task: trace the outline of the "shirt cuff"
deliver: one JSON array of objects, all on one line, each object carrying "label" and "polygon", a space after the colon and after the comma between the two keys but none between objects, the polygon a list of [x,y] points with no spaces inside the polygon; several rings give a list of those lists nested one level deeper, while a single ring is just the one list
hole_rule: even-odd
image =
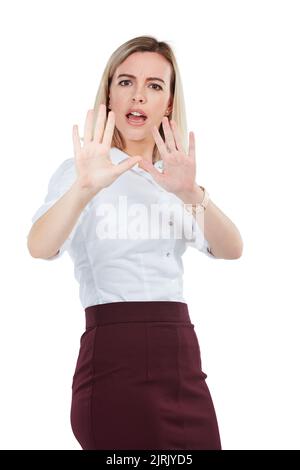
[{"label": "shirt cuff", "polygon": [[210,246],[198,224],[194,217],[192,219],[192,238],[187,240],[187,245],[196,248],[197,250],[202,252],[210,258],[211,258],[215,260],[218,259],[212,254]]}]

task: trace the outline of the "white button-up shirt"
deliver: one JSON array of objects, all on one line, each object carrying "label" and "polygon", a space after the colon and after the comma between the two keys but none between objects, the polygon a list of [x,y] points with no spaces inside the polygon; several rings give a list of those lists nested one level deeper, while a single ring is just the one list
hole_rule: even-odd
[{"label": "white button-up shirt", "polygon": [[[74,275],[79,284],[79,296],[83,308],[98,304],[123,301],[172,301],[187,302],[183,297],[183,269],[182,256],[188,246],[192,246],[211,258],[216,259],[210,252],[210,247],[194,217],[184,207],[183,201],[173,194],[165,190],[155,181],[151,175],[136,164],[120,176],[109,186],[98,192],[83,209],[72,231],[61,247],[59,253],[47,260],[55,260],[67,251],[74,264]],[[41,206],[32,217],[33,223],[47,211],[71,186],[77,176],[74,157],[62,162],[50,179],[46,198]],[[130,156],[114,146],[110,151],[110,158],[115,165]],[[159,218],[155,217],[156,213],[166,221],[170,232],[162,232]],[[162,171],[162,159],[154,164],[158,170]],[[140,217],[132,222],[129,217],[138,213]],[[156,208],[151,217],[151,206]]]}]

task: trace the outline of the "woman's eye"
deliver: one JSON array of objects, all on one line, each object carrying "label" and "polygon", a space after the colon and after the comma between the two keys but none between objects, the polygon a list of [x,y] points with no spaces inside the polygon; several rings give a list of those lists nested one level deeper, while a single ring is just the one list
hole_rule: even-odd
[{"label": "woman's eye", "polygon": [[123,80],[119,82],[119,85],[121,85],[121,83],[128,82],[130,82],[130,80]]},{"label": "woman's eye", "polygon": [[[156,90],[162,90],[162,87],[159,85],[154,83],[150,84],[153,86],[154,85],[155,87],[159,87],[157,88],[153,88]],[[129,80],[123,80],[119,82],[119,85],[124,86],[120,84],[123,84],[121,83],[128,82],[132,82]]]},{"label": "woman's eye", "polygon": [[151,84],[153,85],[157,87],[159,87],[155,89],[159,89],[158,90],[163,88],[159,85],[157,84]]}]

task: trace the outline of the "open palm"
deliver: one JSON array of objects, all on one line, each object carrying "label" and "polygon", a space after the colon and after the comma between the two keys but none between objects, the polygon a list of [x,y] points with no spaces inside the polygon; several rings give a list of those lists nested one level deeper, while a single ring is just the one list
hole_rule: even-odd
[{"label": "open palm", "polygon": [[142,160],[140,156],[131,157],[118,165],[113,164],[109,155],[115,124],[115,115],[113,111],[109,112],[106,123],[106,106],[101,103],[99,110],[95,126],[95,131],[93,137],[93,122],[94,110],[89,110],[86,118],[84,132],[84,143],[81,147],[77,124],[73,126],[73,140],[75,164],[77,173],[77,177],[82,188],[88,189],[95,194],[100,190],[112,184],[120,175],[134,166],[138,162]]},{"label": "open palm", "polygon": [[162,122],[166,141],[164,142],[156,126],[153,127],[152,132],[159,152],[163,161],[164,169],[161,174],[154,166],[154,165],[144,160],[138,164],[151,174],[157,183],[161,185],[165,189],[170,192],[177,194],[191,191],[195,186],[196,167],[195,154],[195,140],[194,133],[190,131],[189,138],[189,151],[187,155],[182,145],[178,129],[175,121],[171,121],[172,129],[170,127],[167,117],[164,117]]}]

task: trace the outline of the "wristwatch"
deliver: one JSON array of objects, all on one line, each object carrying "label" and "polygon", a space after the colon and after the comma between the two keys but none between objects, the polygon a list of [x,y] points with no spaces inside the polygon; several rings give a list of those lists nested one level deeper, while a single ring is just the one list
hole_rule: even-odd
[{"label": "wristwatch", "polygon": [[198,185],[204,192],[204,196],[202,201],[201,203],[191,204],[186,204],[186,208],[188,211],[189,212],[196,215],[204,211],[206,208],[210,199],[208,191],[202,186]]},{"label": "wristwatch", "polygon": [[204,192],[204,197],[201,203],[196,205],[199,206],[203,208],[202,210],[204,211],[207,207],[209,200],[210,199],[209,194],[206,189],[202,186],[198,185]]}]

